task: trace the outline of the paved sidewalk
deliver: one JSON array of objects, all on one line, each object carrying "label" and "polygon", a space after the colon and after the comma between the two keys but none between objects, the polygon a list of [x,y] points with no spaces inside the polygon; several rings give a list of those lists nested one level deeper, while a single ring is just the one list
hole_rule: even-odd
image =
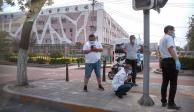
[{"label": "paved sidewalk", "polygon": [[43,104],[54,108],[61,109],[65,108],[69,112],[102,112],[106,111],[127,112],[193,112],[194,108],[194,86],[187,86],[179,85],[178,87],[177,96],[176,100],[177,104],[182,106],[182,109],[178,111],[174,110],[170,110],[164,107],[161,107],[160,100],[160,84],[150,84],[150,96],[154,99],[155,105],[150,107],[140,106],[137,102],[142,95],[142,83],[139,84],[139,86],[132,88],[128,95],[121,99],[115,96],[111,88],[111,81],[107,79],[107,82],[103,84],[105,88],[105,91],[101,91],[97,89],[97,85],[95,80],[93,79],[90,80],[88,87],[89,92],[83,92],[82,87],[83,89],[83,82],[79,80],[71,80],[70,82],[66,82],[63,80],[53,80],[43,80],[31,82],[29,86],[23,87],[19,87],[12,84],[8,85],[4,87],[4,91],[8,93],[18,97],[22,102],[29,102],[39,104]]}]

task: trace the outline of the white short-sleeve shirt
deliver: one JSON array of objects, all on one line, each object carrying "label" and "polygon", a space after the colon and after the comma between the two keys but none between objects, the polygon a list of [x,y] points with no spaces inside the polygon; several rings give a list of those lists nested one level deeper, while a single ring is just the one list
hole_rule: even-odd
[{"label": "white short-sleeve shirt", "polygon": [[112,81],[112,89],[115,91],[117,91],[120,86],[124,84],[125,80],[129,79],[128,78],[128,74],[132,73],[131,72],[131,70],[127,71],[129,72],[127,74],[125,70],[122,66],[121,71],[120,69],[118,73],[117,71],[117,73],[114,77]]},{"label": "white short-sleeve shirt", "polygon": [[163,35],[165,36],[160,40],[159,49],[160,53],[162,58],[171,58],[172,57],[169,52],[168,49],[169,48],[172,46],[176,54],[176,47],[173,39],[172,36],[165,34],[167,35]]},{"label": "white short-sleeve shirt", "polygon": [[133,59],[131,60],[136,59],[137,59],[137,54],[138,48],[137,44],[132,45],[131,43],[128,43],[124,44],[124,47],[127,51],[127,57],[125,58],[129,59]]},{"label": "white short-sleeve shirt", "polygon": [[[91,52],[87,54],[85,54],[85,62],[88,63],[96,63],[99,59],[100,61],[101,53],[99,52]],[[83,47],[83,50],[90,50],[91,48],[91,46],[98,48],[102,48],[101,49],[103,48],[101,44],[102,43],[100,43],[96,41],[92,42],[89,41],[85,43]]]}]

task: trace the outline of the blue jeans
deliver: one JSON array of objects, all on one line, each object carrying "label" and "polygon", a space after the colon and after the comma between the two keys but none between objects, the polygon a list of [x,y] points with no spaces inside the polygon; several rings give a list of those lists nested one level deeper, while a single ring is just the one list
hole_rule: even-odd
[{"label": "blue jeans", "polygon": [[125,84],[120,86],[117,91],[114,92],[118,95],[122,95],[121,96],[126,94],[133,86],[133,83],[129,82]]},{"label": "blue jeans", "polygon": [[93,69],[95,73],[97,78],[100,78],[101,76],[100,71],[101,73],[101,64],[100,60],[95,63],[85,63],[85,78],[89,79],[91,76]]}]

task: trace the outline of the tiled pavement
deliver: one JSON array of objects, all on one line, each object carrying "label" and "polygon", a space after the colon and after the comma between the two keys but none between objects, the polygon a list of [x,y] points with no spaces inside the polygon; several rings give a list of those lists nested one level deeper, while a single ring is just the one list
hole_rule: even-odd
[{"label": "tiled pavement", "polygon": [[[10,93],[14,94],[18,94],[23,96],[19,98],[31,101],[31,98],[25,96],[35,97],[36,98],[47,101],[52,101],[51,105],[57,105],[57,103],[61,103],[65,106],[63,107],[73,111],[86,112],[86,111],[90,112],[91,110],[95,112],[109,111],[126,112],[171,112],[175,110],[169,110],[163,107],[161,107],[160,100],[160,85],[158,84],[150,84],[150,95],[154,101],[155,105],[150,107],[140,106],[137,102],[140,98],[142,95],[142,83],[139,83],[139,86],[135,87],[133,87],[126,97],[122,98],[124,99],[120,99],[114,95],[114,93],[111,88],[111,82],[109,79],[108,81],[103,83],[104,87],[105,87],[105,91],[101,91],[97,89],[97,85],[95,80],[93,78],[89,83],[88,88],[89,92],[83,92],[82,87],[83,89],[83,82],[79,80],[73,80],[69,82],[65,82],[64,80],[44,80],[36,81],[29,84],[31,85],[24,87],[18,87],[14,85],[7,85],[4,89]],[[177,100],[177,104],[182,106],[182,109],[176,112],[193,112],[194,108],[194,87],[190,86],[186,86],[180,85],[178,87],[176,102]],[[66,106],[64,105],[69,105],[67,104],[72,104],[71,106]],[[48,106],[52,106],[50,105],[48,104]]]}]

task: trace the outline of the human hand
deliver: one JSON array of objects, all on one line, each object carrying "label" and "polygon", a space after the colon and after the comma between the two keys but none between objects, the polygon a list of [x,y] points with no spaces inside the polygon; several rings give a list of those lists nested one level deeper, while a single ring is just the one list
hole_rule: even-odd
[{"label": "human hand", "polygon": [[180,71],[181,67],[181,64],[179,60],[177,58],[175,61],[176,66],[176,70]]},{"label": "human hand", "polygon": [[98,52],[98,49],[94,47],[94,48],[91,49],[92,52]]}]

